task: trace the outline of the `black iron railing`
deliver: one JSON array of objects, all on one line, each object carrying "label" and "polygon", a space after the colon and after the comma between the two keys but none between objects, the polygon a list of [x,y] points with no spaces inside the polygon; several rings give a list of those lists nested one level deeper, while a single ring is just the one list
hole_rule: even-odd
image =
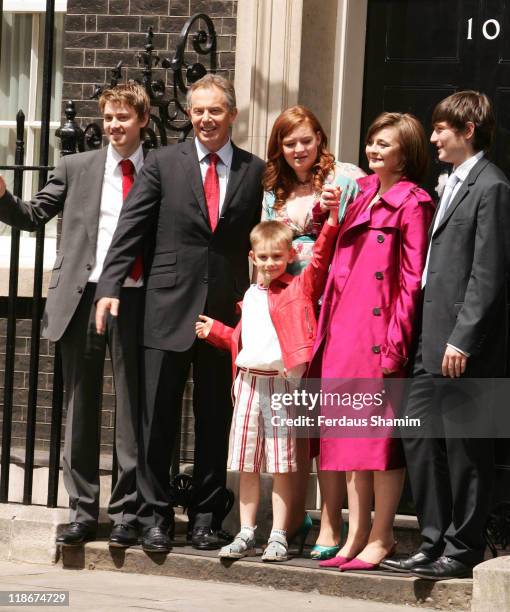
[{"label": "black iron railing", "polygon": [[[170,138],[169,132],[175,134],[179,140],[184,140],[192,127],[185,111],[185,98],[188,84],[197,80],[208,72],[216,71],[216,34],[212,20],[206,15],[201,13],[190,16],[183,28],[172,59],[162,59],[154,52],[152,27],[147,30],[145,49],[137,55],[141,76],[137,81],[145,86],[150,98],[152,127],[146,130],[145,147],[150,148],[167,145]],[[36,245],[34,263],[33,297],[31,303],[31,328],[24,466],[23,504],[32,504],[33,473],[36,436],[41,317],[44,305],[42,293],[45,227],[36,231]],[[0,468],[0,502],[9,502],[9,479],[13,418],[13,398],[15,367],[16,326],[19,302],[18,293],[20,243],[20,231],[12,227],[11,240],[4,378],[4,389]],[[38,184],[41,189],[47,181],[49,154],[50,108],[53,80],[53,58],[55,15],[55,0],[47,0],[44,39],[44,62],[39,165],[24,166],[25,149],[24,136],[25,115],[20,109],[17,116],[16,131],[17,137],[14,165],[0,166],[0,170],[8,170],[14,173],[13,193],[21,198],[23,189],[23,179],[25,171],[36,171],[40,174]],[[49,467],[47,507],[57,506],[60,463],[61,435],[63,411],[63,391],[61,353],[56,343],[53,370],[52,404],[48,463]],[[68,101],[64,111],[64,121],[56,133],[61,143],[61,154],[66,155],[102,147],[102,130],[95,121],[82,129],[76,120],[76,109],[73,101]],[[97,99],[105,86],[113,86],[123,79],[123,67],[120,61],[111,71],[110,83],[96,87],[93,98]],[[208,59],[208,69],[202,62],[186,63],[186,53],[189,39],[196,53]],[[153,71],[162,69],[171,72],[168,87],[162,78],[155,79]],[[172,474],[177,474],[179,462],[179,445],[177,445]],[[180,485],[174,492],[177,503],[185,497],[180,492],[186,488]],[[112,471],[112,487],[115,483],[116,458],[114,447]],[[0,24],[2,21],[2,0],[0,0]]]},{"label": "black iron railing", "polygon": [[[30,504],[32,500],[32,493],[35,441],[41,317],[44,303],[42,292],[44,248],[44,227],[36,232],[36,244],[34,262],[34,276],[32,308],[29,374],[25,445],[23,503]],[[44,40],[44,63],[41,114],[40,149],[40,166],[24,166],[24,113],[19,111],[17,117],[17,140],[14,166],[0,166],[1,170],[14,170],[14,193],[21,197],[24,171],[34,170],[39,172],[39,188],[45,184],[47,177],[49,153],[50,111],[53,76],[53,57],[55,14],[55,0],[47,0]],[[19,266],[20,232],[13,228],[11,242],[5,369],[0,478],[0,502],[8,501],[12,424],[13,391],[16,329],[16,309],[18,288]],[[0,18],[4,15],[0,3]]]}]

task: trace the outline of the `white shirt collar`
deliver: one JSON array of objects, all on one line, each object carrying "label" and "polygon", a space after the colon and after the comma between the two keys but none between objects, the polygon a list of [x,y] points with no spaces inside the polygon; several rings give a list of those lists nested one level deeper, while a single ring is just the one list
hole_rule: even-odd
[{"label": "white shirt collar", "polygon": [[[230,168],[232,160],[233,154],[233,150],[232,143],[229,138],[226,143],[216,152],[221,161],[226,167]],[[207,155],[211,152],[201,143],[199,139],[195,137],[195,144],[199,161],[202,162]]]},{"label": "white shirt collar", "polygon": [[457,167],[453,172],[462,183],[467,177],[469,173],[476,164],[484,155],[484,151],[481,151],[476,154],[470,157]]},{"label": "white shirt collar", "polygon": [[[109,142],[107,150],[106,164],[105,168],[109,170],[113,171],[117,168],[119,163],[124,159],[114,147]],[[139,172],[144,162],[143,151],[142,145],[140,144],[133,154],[126,158],[131,160],[135,168],[136,173]]]}]

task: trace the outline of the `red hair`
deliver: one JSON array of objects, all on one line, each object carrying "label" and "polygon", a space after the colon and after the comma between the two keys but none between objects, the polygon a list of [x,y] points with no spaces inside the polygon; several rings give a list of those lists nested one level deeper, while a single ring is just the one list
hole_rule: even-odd
[{"label": "red hair", "polygon": [[327,136],[315,115],[306,107],[298,105],[287,109],[280,114],[275,121],[269,138],[266,169],[262,179],[264,190],[275,193],[275,207],[282,206],[291,193],[297,182],[297,178],[294,171],[287,163],[284,157],[282,142],[293,130],[304,125],[310,126],[314,134],[319,133],[320,137],[320,142],[318,146],[317,158],[311,169],[313,176],[312,180],[315,191],[320,191],[326,178],[334,167],[335,157],[327,150]]}]

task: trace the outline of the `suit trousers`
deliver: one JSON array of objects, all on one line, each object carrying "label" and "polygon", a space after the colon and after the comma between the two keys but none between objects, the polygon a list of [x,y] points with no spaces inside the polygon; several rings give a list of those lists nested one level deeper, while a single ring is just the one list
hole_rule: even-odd
[{"label": "suit trousers", "polygon": [[[459,436],[459,427],[463,426],[463,410],[467,421],[470,408],[469,401],[450,393],[450,385],[439,375],[431,374],[423,368],[420,338],[415,360],[409,394],[404,410],[406,417],[420,419],[423,437],[403,438],[411,488],[423,540],[420,550],[434,558],[443,555],[456,559],[472,567],[483,560],[485,545],[483,533],[490,508],[494,474],[494,445],[492,439]],[[461,379],[460,388],[480,382]],[[448,430],[455,431],[456,437],[448,437]]]},{"label": "suit trousers", "polygon": [[166,351],[147,347],[143,349],[142,406],[139,448],[140,456],[137,477],[141,505],[138,516],[141,526],[146,529],[155,526],[169,529],[173,521],[173,511],[170,498],[170,471],[179,423],[183,393],[191,365],[193,366],[193,406],[195,422],[193,488],[192,502],[187,514],[202,525],[218,530],[224,517],[225,497],[222,492],[226,484],[226,470],[229,432],[232,415],[231,387],[232,383],[230,354],[219,350],[203,341],[196,340],[190,349],[182,352]]},{"label": "suit trousers", "polygon": [[99,467],[101,412],[104,363],[107,343],[110,351],[116,396],[115,429],[115,449],[117,457],[118,469],[116,482],[112,490],[108,508],[109,515],[114,524],[135,525],[137,508],[136,477],[139,386],[139,348],[137,332],[141,315],[142,299],[142,290],[137,288],[123,288],[121,292],[121,306],[118,317],[109,317],[105,335],[97,335],[95,328],[95,307],[93,301],[96,285],[88,282],[78,307],[59,343],[62,356],[65,406],[67,410],[63,462],[64,482],[70,498],[70,520],[92,525],[97,522],[99,510]]}]

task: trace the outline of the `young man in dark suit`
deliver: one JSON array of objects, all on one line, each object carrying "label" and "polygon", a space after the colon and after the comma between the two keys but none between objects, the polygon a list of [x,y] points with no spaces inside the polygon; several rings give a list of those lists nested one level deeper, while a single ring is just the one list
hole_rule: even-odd
[{"label": "young man in dark suit", "polygon": [[[406,416],[420,419],[427,430],[424,437],[406,438],[404,442],[411,486],[423,540],[419,551],[405,560],[391,559],[382,563],[383,567],[397,571],[409,571],[415,576],[435,580],[470,576],[474,565],[482,561],[485,547],[483,532],[490,507],[494,465],[493,443],[491,439],[476,437],[476,430],[463,435],[454,426],[458,414],[458,424],[467,425],[470,408],[478,418],[487,407],[472,403],[473,393],[467,391],[466,386],[478,385],[483,390],[489,384],[475,379],[504,377],[507,356],[506,343],[507,333],[506,294],[510,249],[510,185],[503,173],[485,157],[492,139],[495,122],[490,102],[485,95],[472,91],[462,91],[449,96],[436,106],[432,119],[434,130],[430,141],[437,147],[439,160],[453,166],[431,227],[429,249],[422,281],[424,296],[420,337],[406,409]],[[447,383],[443,377],[468,380]]]},{"label": "young man in dark suit", "polygon": [[109,345],[116,392],[116,434],[115,445],[118,463],[117,480],[110,499],[108,510],[113,523],[109,545],[123,547],[137,543],[137,524],[136,467],[139,388],[138,383],[139,367],[137,333],[142,303],[142,278],[139,264],[120,289],[124,306],[121,316],[108,322],[106,337],[97,335],[94,324],[95,310],[93,300],[97,282],[126,195],[144,160],[141,144],[141,131],[149,120],[150,102],[144,88],[136,84],[127,84],[104,91],[99,101],[109,145],[100,150],[63,157],[51,174],[46,185],[31,201],[25,202],[6,191],[5,183],[0,176],[0,220],[23,230],[34,231],[63,210],[62,234],[58,253],[49,285],[42,325],[43,337],[59,342],[62,354],[65,406],[67,413],[63,462],[64,482],[70,498],[70,526],[56,538],[62,545],[76,545],[95,538],[99,509],[99,469],[101,402],[106,343]]},{"label": "young man in dark suit", "polygon": [[260,219],[262,194],[261,179],[265,164],[259,158],[235,146],[230,140],[229,131],[237,115],[234,89],[230,82],[218,75],[207,75],[190,87],[187,102],[195,136],[194,140],[163,148],[149,155],[143,171],[124,208],[106,260],[96,294],[98,331],[103,332],[107,312],[116,315],[123,307],[119,289],[136,254],[144,247],[148,253],[142,341],[144,374],[140,457],[138,483],[142,503],[138,518],[144,529],[142,544],[145,551],[169,551],[173,526],[173,512],[169,505],[169,474],[184,386],[192,363],[194,384],[195,446],[191,516],[195,518],[191,544],[198,549],[218,549],[230,540],[220,528],[225,512],[225,488],[229,430],[232,412],[230,389],[232,383],[229,356],[204,342],[195,339],[194,323],[203,312],[232,326],[237,322],[236,304],[249,285],[248,266],[249,232]]}]

